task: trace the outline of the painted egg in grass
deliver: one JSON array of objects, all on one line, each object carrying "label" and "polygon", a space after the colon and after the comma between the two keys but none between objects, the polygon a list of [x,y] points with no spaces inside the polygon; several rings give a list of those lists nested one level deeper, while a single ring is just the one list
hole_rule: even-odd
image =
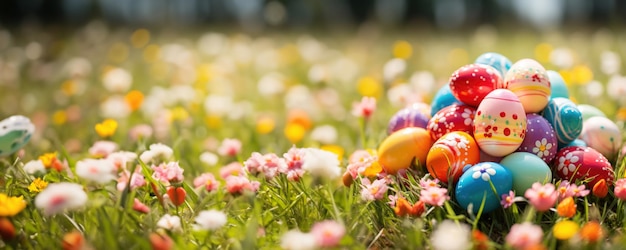
[{"label": "painted egg in grass", "polygon": [[492,52],[481,54],[475,61],[476,64],[482,64],[491,66],[497,70],[500,74],[501,76],[505,76],[507,72],[511,67],[512,63],[509,59],[502,55],[498,53]]},{"label": "painted egg in grass", "polygon": [[565,82],[561,75],[557,72],[552,70],[546,70],[547,74],[550,81],[551,93],[550,97],[553,98],[558,97],[569,98],[569,92]]},{"label": "painted egg in grass", "polygon": [[598,116],[602,117],[606,117],[606,115],[602,111],[595,107],[591,105],[585,104],[580,104],[576,106],[580,112],[582,116],[583,122],[592,117]]},{"label": "painted egg in grass", "polygon": [[513,64],[504,79],[504,85],[510,90],[517,95],[524,108],[526,113],[534,113],[542,111],[548,103],[551,92],[549,79],[544,67],[536,61],[531,59],[522,59]]},{"label": "painted egg in grass", "polygon": [[468,105],[460,104],[454,104],[437,112],[429,121],[427,125],[427,129],[431,134],[434,142],[444,135],[450,132],[457,131],[462,131],[473,135],[473,123],[477,109]]},{"label": "painted egg in grass", "polygon": [[394,132],[403,128],[410,127],[415,127],[426,128],[428,122],[430,118],[430,115],[424,111],[424,104],[416,103],[395,113],[390,120],[388,126],[387,133],[390,134]]},{"label": "painted egg in grass", "polygon": [[519,152],[526,152],[534,154],[540,158],[546,163],[550,163],[556,155],[558,146],[558,142],[553,128],[545,118],[536,114],[527,114],[527,133],[521,145],[517,150]]},{"label": "painted egg in grass", "polygon": [[[427,154],[433,143],[433,141],[428,131],[422,128],[410,127],[396,131],[383,140],[378,149],[378,161],[385,172],[392,174],[396,174],[398,170],[410,168],[414,164],[419,164],[419,166],[425,166]],[[413,162],[414,158],[416,162]]]},{"label": "painted egg in grass", "polygon": [[454,96],[460,101],[471,106],[477,107],[485,97],[493,90],[503,87],[502,77],[498,71],[491,66],[480,64],[470,64],[460,68],[453,73],[449,81],[450,83],[450,88]]},{"label": "painted egg in grass", "polygon": [[518,194],[522,194],[531,187],[534,182],[547,183],[552,181],[552,171],[546,162],[542,159],[533,154],[525,152],[515,152],[503,158],[499,164],[509,170],[513,179],[513,190]]},{"label": "painted egg in grass", "polygon": [[463,172],[463,168],[467,165],[473,165],[479,162],[479,149],[472,136],[467,133],[459,131],[454,131],[443,136],[433,144],[428,153],[426,161],[426,166],[429,173],[434,177],[445,183],[452,179],[452,183],[456,183],[456,182]]},{"label": "painted egg in grass", "polygon": [[591,189],[603,179],[607,185],[612,185],[614,178],[614,171],[608,160],[600,153],[593,148],[587,147],[572,146],[561,149],[558,153],[553,163],[553,167],[558,177],[571,182],[583,182],[588,181],[586,184],[587,188]]},{"label": "painted egg in grass", "polygon": [[431,106],[431,110],[430,115],[433,116],[440,110],[453,104],[460,104],[462,103],[458,100],[456,98],[451,92],[449,83],[447,83],[439,89],[433,98],[433,99],[430,106]]},{"label": "painted egg in grass", "polygon": [[[460,206],[467,210],[471,205],[471,210],[475,215],[479,210],[484,199],[484,205],[483,212],[488,213],[500,207],[500,201],[502,194],[508,193],[512,189],[513,179],[511,173],[505,168],[498,163],[488,162],[483,162],[475,165],[466,170],[459,179],[455,191],[456,199]],[[495,189],[495,194],[492,188],[492,184]]]},{"label": "painted egg in grass", "polygon": [[590,118],[584,122],[580,138],[585,142],[587,146],[592,148],[599,152],[607,158],[612,159],[616,154],[622,142],[622,135],[617,125],[607,117],[596,116]]},{"label": "painted egg in grass", "polygon": [[478,108],[474,120],[474,137],[480,148],[487,154],[498,157],[507,155],[518,149],[524,139],[526,132],[526,114],[522,105],[516,95],[509,90],[505,89],[496,89],[487,95]]},{"label": "painted egg in grass", "polygon": [[565,98],[557,97],[551,99],[543,112],[543,116],[552,126],[555,131],[559,143],[564,145],[569,143],[578,137],[582,130],[582,115],[573,102]]},{"label": "painted egg in grass", "polygon": [[23,147],[30,139],[35,130],[35,126],[31,122],[29,118],[19,115],[15,115],[0,121],[0,157],[6,156],[14,153]]}]

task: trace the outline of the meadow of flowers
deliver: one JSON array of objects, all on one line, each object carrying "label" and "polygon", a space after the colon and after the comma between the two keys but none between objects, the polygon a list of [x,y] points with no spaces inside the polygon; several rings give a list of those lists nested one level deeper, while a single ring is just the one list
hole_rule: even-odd
[{"label": "meadow of flowers", "polygon": [[505,33],[486,26],[464,34],[438,33],[430,30],[391,32],[368,26],[346,33],[249,35],[226,31],[115,29],[97,21],[75,30],[46,30],[34,25],[0,32],[0,120],[21,114],[34,124],[23,146],[7,136],[12,124],[6,121],[0,133],[0,148],[15,149],[0,152],[0,249],[444,249],[623,249],[626,193],[623,150],[615,148],[610,161],[615,173],[615,181],[598,188],[557,178],[535,183],[523,193],[507,192],[499,198],[500,207],[488,213],[476,213],[459,205],[454,196],[455,187],[432,177],[422,166],[408,166],[397,174],[385,173],[378,161],[377,148],[386,137],[389,120],[396,111],[418,102],[427,108],[439,88],[448,83],[451,73],[486,52],[499,52],[514,61],[530,57],[562,75],[574,103],[595,105],[623,131],[626,118],[626,83],[622,63],[625,34],[604,29],[540,34],[531,32]]}]

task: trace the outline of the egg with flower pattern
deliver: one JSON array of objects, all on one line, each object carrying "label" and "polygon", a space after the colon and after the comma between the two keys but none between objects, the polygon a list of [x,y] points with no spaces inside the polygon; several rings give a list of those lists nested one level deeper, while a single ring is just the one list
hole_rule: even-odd
[{"label": "egg with flower pattern", "polygon": [[447,184],[451,179],[452,183],[456,183],[463,172],[463,168],[467,165],[473,165],[479,162],[479,150],[477,145],[472,136],[464,132],[458,131],[454,131],[443,136],[433,144],[428,153],[426,161],[426,166],[429,173],[434,177]]},{"label": "egg with flower pattern", "polygon": [[490,155],[498,157],[507,155],[518,149],[526,135],[527,118],[522,105],[516,95],[509,90],[505,89],[496,89],[487,95],[478,108],[474,120],[474,137],[481,150]]},{"label": "egg with flower pattern", "polygon": [[422,128],[414,127],[407,127],[399,130],[391,134],[383,140],[378,149],[378,162],[386,173],[391,174],[396,174],[399,170],[408,168],[415,164],[421,166],[425,165],[427,153],[433,143],[429,132]]},{"label": "egg with flower pattern", "polygon": [[504,87],[502,77],[498,71],[491,66],[480,64],[471,64],[462,67],[455,71],[450,78],[450,89],[454,96],[460,101],[471,106],[477,107],[485,97],[493,90]]},{"label": "egg with flower pattern", "polygon": [[403,128],[410,127],[415,127],[426,128],[431,115],[429,114],[430,108],[428,105],[421,103],[414,103],[408,107],[400,110],[393,115],[389,122],[387,131],[389,135],[394,132]]},{"label": "egg with flower pattern", "polygon": [[560,144],[565,145],[571,142],[579,136],[582,130],[582,115],[573,102],[568,99],[560,97],[557,97],[550,100],[542,115],[552,126],[555,131],[558,140]]},{"label": "egg with flower pattern", "polygon": [[613,169],[609,161],[600,153],[594,149],[589,147],[571,146],[562,149],[558,152],[553,163],[553,167],[558,177],[571,182],[586,182],[585,184],[589,189],[593,189],[595,185],[599,184],[602,179],[606,185],[611,185],[615,178]]},{"label": "egg with flower pattern", "polygon": [[452,104],[436,113],[429,121],[427,125],[427,129],[431,134],[434,141],[438,140],[442,136],[450,132],[457,131],[462,131],[471,135],[473,132],[473,121],[475,116],[476,110],[475,108],[468,105],[460,104]]},{"label": "egg with flower pattern", "polygon": [[505,168],[500,164],[492,162],[481,162],[467,169],[460,178],[456,186],[455,194],[456,199],[460,206],[467,210],[471,206],[472,213],[477,213],[479,210],[484,199],[483,213],[488,213],[500,207],[500,197],[508,192],[512,189],[513,179],[510,171]]},{"label": "egg with flower pattern", "polygon": [[531,59],[522,59],[513,64],[505,76],[504,83],[505,87],[517,95],[524,108],[526,113],[534,113],[542,111],[546,106],[549,100],[551,93],[550,83],[549,78],[544,67],[536,61]]},{"label": "egg with flower pattern", "polygon": [[527,133],[521,145],[517,150],[519,152],[526,152],[534,154],[541,158],[544,162],[549,164],[553,160],[557,153],[558,143],[554,130],[547,120],[541,116],[536,114],[527,114]]},{"label": "egg with flower pattern", "polygon": [[0,157],[6,156],[14,153],[23,147],[30,139],[35,129],[29,118],[19,115],[15,115],[0,121]]}]

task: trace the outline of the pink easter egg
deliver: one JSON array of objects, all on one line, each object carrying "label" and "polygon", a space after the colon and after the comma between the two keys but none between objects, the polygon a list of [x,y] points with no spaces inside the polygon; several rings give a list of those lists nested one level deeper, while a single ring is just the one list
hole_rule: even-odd
[{"label": "pink easter egg", "polygon": [[567,180],[571,182],[582,181],[588,181],[586,184],[587,188],[591,189],[601,180],[605,180],[607,185],[612,185],[615,177],[613,168],[607,159],[600,153],[594,149],[589,147],[573,146],[562,148],[558,153],[553,163],[553,168],[555,169],[557,176],[564,180]]}]

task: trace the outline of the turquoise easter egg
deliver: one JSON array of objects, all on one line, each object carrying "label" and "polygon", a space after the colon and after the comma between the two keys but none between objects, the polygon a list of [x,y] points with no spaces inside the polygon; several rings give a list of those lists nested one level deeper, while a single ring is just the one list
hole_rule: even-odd
[{"label": "turquoise easter egg", "polygon": [[498,53],[492,52],[488,52],[479,56],[475,61],[475,63],[480,64],[482,64],[490,66],[496,69],[500,73],[503,78],[511,67],[513,63],[506,57]]},{"label": "turquoise easter egg", "polygon": [[561,75],[557,72],[552,70],[547,70],[547,74],[551,85],[550,84],[551,89],[551,93],[550,97],[553,98],[558,97],[569,98],[569,92],[565,82]]},{"label": "turquoise easter egg", "polygon": [[[483,162],[475,165],[467,169],[460,178],[455,191],[456,199],[459,205],[468,211],[471,205],[471,210],[475,215],[479,210],[484,199],[483,213],[488,213],[500,207],[500,203],[501,195],[507,193],[511,190],[513,181],[511,172],[498,163],[490,162]],[[492,184],[495,191],[492,188]]]},{"label": "turquoise easter egg", "polygon": [[606,117],[606,115],[602,111],[595,107],[591,105],[585,104],[580,104],[578,105],[577,106],[578,110],[580,111],[582,115],[583,121],[585,121],[590,118],[593,117],[597,116],[602,117]]},{"label": "turquoise easter egg", "polygon": [[433,116],[440,110],[455,103],[460,104],[461,102],[457,100],[455,96],[452,93],[449,84],[445,84],[439,89],[433,98],[432,102],[431,103],[431,111],[430,113],[431,117]]},{"label": "turquoise easter egg", "polygon": [[568,99],[560,97],[556,97],[551,99],[543,113],[543,117],[551,124],[555,131],[560,144],[564,145],[569,143],[576,139],[580,134],[582,130],[582,115],[574,103]]},{"label": "turquoise easter egg", "polygon": [[575,140],[565,145],[559,146],[559,150],[563,148],[572,146],[587,147],[587,146],[586,142],[581,139],[575,139]]},{"label": "turquoise easter egg", "polygon": [[34,125],[31,122],[27,117],[16,115],[17,116],[12,116],[0,121],[0,158],[11,154],[17,151],[23,147],[30,139],[35,129]]},{"label": "turquoise easter egg", "polygon": [[535,154],[524,152],[516,152],[504,157],[500,162],[501,165],[511,172],[513,183],[513,190],[518,194],[522,194],[536,182],[545,183],[552,181],[552,173],[550,168],[546,162]]}]

